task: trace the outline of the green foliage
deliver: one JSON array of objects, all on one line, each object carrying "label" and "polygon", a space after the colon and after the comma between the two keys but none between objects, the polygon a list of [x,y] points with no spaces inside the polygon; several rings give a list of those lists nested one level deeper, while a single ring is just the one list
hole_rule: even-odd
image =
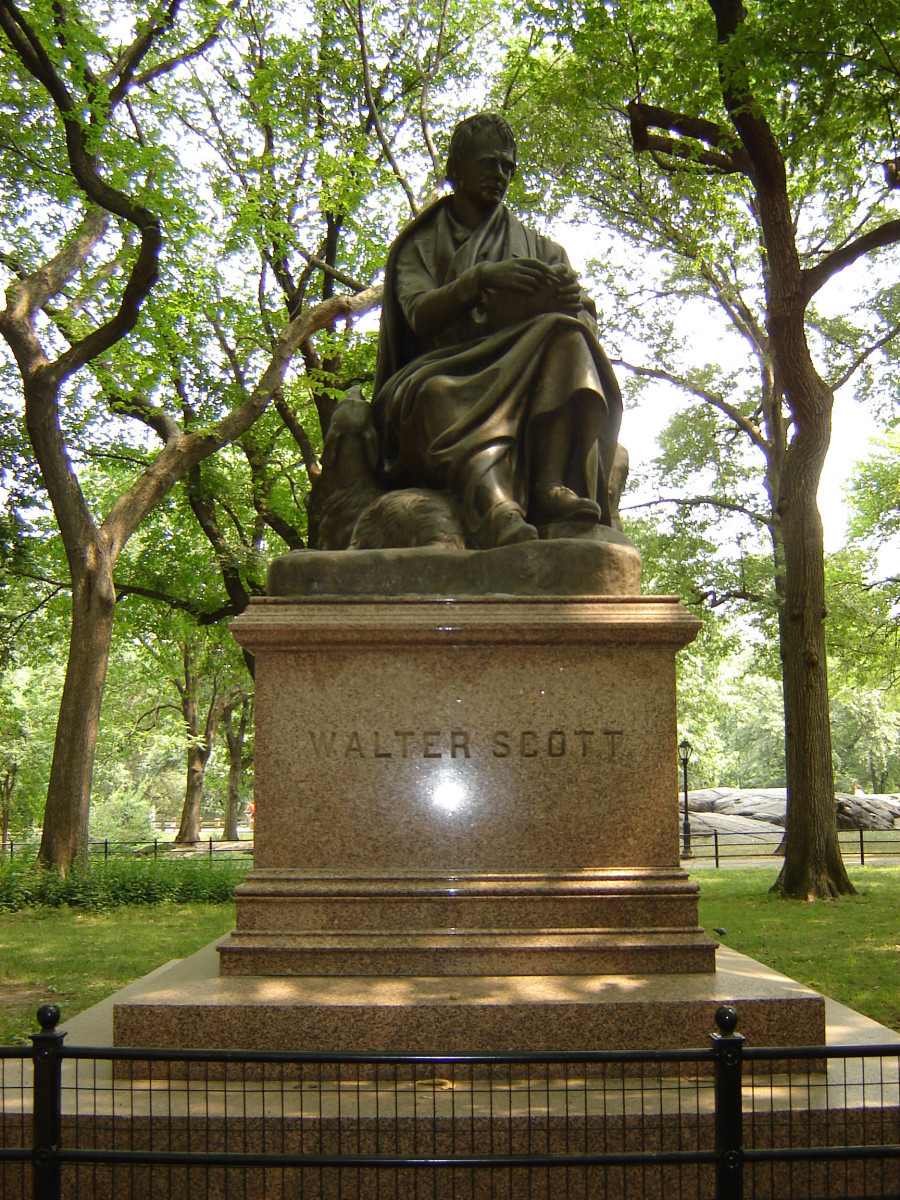
[{"label": "green foliage", "polygon": [[76,908],[91,912],[102,912],[128,905],[153,905],[165,903],[202,903],[223,904],[231,900],[234,887],[244,878],[248,863],[209,864],[205,861],[163,861],[152,859],[127,859],[114,857],[101,864],[92,863],[87,867],[78,867],[64,877],[57,872],[29,861],[5,863],[0,867],[0,911],[11,912],[35,906]]},{"label": "green foliage", "polygon": [[[20,666],[0,672],[0,775],[14,768],[15,780],[10,799],[10,835],[17,839],[27,838],[40,823],[51,759],[53,726],[62,672],[58,663],[54,663],[51,650],[43,646],[43,661],[30,666]],[[37,660],[42,656],[36,653],[33,658]]]},{"label": "green foliage", "polygon": [[881,579],[875,554],[851,548],[829,557],[826,564],[829,600],[828,641],[829,669],[834,685],[839,688],[896,690],[900,660],[900,632],[896,619],[897,589],[895,580]]},{"label": "green foliage", "polygon": [[145,839],[152,834],[149,819],[149,806],[147,796],[150,780],[146,777],[135,789],[127,786],[105,795],[97,795],[98,789],[93,789],[90,819],[90,838],[97,840],[129,841]]},{"label": "green foliage", "polygon": [[900,792],[900,698],[876,689],[845,690],[834,698],[831,705],[832,723],[832,742],[834,750],[835,785],[838,790],[852,791],[857,784],[870,793]]},{"label": "green foliage", "polygon": [[852,544],[876,552],[883,546],[892,545],[895,558],[900,550],[900,420],[894,420],[887,425],[875,451],[864,461],[858,465],[850,488],[850,500],[853,513],[850,524]]},{"label": "green foliage", "polygon": [[[707,0],[644,4],[621,2],[529,6],[534,27],[520,36],[496,88],[540,165],[532,202],[603,227],[605,255],[593,265],[604,339],[634,382],[625,381],[632,409],[651,386],[669,396],[674,411],[652,474],[643,484],[667,505],[705,500],[688,518],[717,543],[720,559],[744,559],[748,538],[755,554],[767,554],[773,583],[780,571],[777,523],[773,523],[769,549],[759,542],[778,502],[780,460],[793,429],[771,379],[762,234],[746,174],[721,167],[737,142],[722,101],[715,22]],[[900,42],[894,13],[886,3],[872,8],[856,0],[848,6],[765,5],[751,11],[728,50],[723,70],[746,57],[749,84],[786,160],[801,263],[810,268],[832,249],[896,216],[898,193],[885,188],[880,162],[899,152],[890,96],[896,94]],[[896,247],[879,251],[876,269],[855,272],[852,290],[837,279],[807,314],[807,334],[834,385],[854,385],[859,398],[887,412],[894,393],[897,318]],[[718,124],[722,138],[706,143],[673,133],[670,153],[635,154],[626,106],[634,99]],[[700,588],[717,596],[736,589],[706,586]],[[755,585],[744,602],[761,604]],[[763,605],[777,601],[770,584]],[[627,410],[622,439],[628,445]]]}]

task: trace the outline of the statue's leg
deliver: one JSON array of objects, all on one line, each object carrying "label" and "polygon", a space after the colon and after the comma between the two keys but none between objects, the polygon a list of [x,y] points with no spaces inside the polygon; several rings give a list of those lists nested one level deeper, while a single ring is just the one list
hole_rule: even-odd
[{"label": "statue's leg", "polygon": [[[542,524],[557,521],[580,521],[599,523],[601,519],[601,508],[590,496],[580,495],[567,484],[572,456],[582,438],[580,423],[575,420],[576,405],[566,405],[555,412],[543,415],[536,421],[533,441],[535,468],[530,511],[533,519]],[[593,490],[587,484],[584,490]]]},{"label": "statue's leg", "polygon": [[539,535],[534,527],[526,522],[523,508],[514,499],[513,473],[510,458],[510,446],[505,443],[497,443],[484,448],[469,458],[459,472],[459,478],[462,483],[463,518],[468,542],[477,548],[486,549],[536,539]]},{"label": "statue's leg", "polygon": [[596,524],[603,519],[602,507],[596,503],[598,466],[597,441],[608,415],[606,403],[593,358],[580,331],[568,328],[558,332],[547,349],[535,387],[530,435],[530,474],[529,517],[541,525],[573,521]]}]

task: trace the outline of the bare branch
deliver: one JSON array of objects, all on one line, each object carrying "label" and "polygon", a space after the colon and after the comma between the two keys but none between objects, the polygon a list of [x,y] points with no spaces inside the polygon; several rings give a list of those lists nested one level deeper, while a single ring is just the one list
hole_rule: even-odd
[{"label": "bare branch", "polygon": [[688,508],[709,506],[728,511],[738,513],[745,516],[759,526],[772,529],[773,517],[762,514],[739,503],[722,497],[710,496],[688,497],[673,496],[671,497],[658,497],[653,500],[620,507],[622,512],[654,507],[661,505],[675,505]]},{"label": "bare branch", "polygon": [[366,105],[384,155],[406,195],[413,215],[418,215],[419,207],[413,190],[398,164],[382,124],[374,96],[371,69],[365,32],[362,0],[356,0],[355,10],[351,5],[350,0],[344,0],[344,7],[353,22],[360,48]]},{"label": "bare branch", "polygon": [[642,366],[618,359],[612,359],[613,365],[622,367],[640,377],[656,379],[669,383],[687,392],[720,411],[742,430],[764,454],[768,452],[769,445],[761,431],[753,421],[721,397],[689,379],[663,369]]},{"label": "bare branch", "polygon": [[808,300],[833,276],[862,257],[877,250],[900,243],[900,219],[895,219],[884,223],[859,238],[825,256],[815,267],[804,269],[801,273],[804,294]]}]

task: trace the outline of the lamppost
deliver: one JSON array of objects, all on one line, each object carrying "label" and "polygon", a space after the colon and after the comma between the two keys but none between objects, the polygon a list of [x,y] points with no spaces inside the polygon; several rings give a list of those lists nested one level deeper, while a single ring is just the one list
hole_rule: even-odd
[{"label": "lamppost", "polygon": [[683,843],[682,858],[693,858],[691,847],[691,837],[688,802],[688,766],[692,753],[692,744],[685,738],[678,746],[678,754],[682,766],[683,778],[684,806],[683,829]]}]

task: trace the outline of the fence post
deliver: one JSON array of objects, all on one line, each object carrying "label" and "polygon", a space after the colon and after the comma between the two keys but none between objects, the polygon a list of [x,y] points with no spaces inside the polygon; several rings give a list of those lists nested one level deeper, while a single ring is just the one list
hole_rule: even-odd
[{"label": "fence post", "polygon": [[33,1046],[33,1192],[35,1200],[61,1200],[61,1175],[60,1164],[56,1156],[61,1140],[61,1050],[65,1035],[55,1032],[60,1018],[60,1011],[55,1005],[45,1004],[38,1009],[37,1017],[42,1032],[30,1036]]},{"label": "fence post", "polygon": [[860,865],[865,866],[864,843],[864,832],[861,826],[859,830]]},{"label": "fence post", "polygon": [[742,1063],[744,1036],[734,1032],[738,1019],[737,1009],[730,1005],[721,1005],[714,1015],[719,1030],[711,1035],[715,1065],[715,1148],[718,1159],[717,1165],[716,1200],[743,1200]]},{"label": "fence post", "polygon": [[714,843],[715,865],[717,869],[720,867],[719,854],[719,840],[718,831],[714,829]]}]

